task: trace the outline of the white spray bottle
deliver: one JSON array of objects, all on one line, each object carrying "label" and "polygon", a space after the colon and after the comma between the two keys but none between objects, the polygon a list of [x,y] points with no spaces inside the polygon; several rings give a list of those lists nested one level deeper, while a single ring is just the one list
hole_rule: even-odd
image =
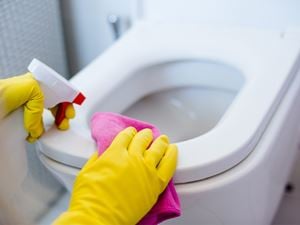
[{"label": "white spray bottle", "polygon": [[82,104],[86,97],[76,88],[68,81],[54,70],[48,66],[37,59],[33,59],[29,66],[28,65],[28,70],[32,73],[34,77],[39,83],[44,95],[44,104],[45,108],[51,108],[58,105],[58,108],[55,119],[55,122],[58,126],[65,117],[65,111],[67,107],[70,103],[74,103],[80,105]]}]

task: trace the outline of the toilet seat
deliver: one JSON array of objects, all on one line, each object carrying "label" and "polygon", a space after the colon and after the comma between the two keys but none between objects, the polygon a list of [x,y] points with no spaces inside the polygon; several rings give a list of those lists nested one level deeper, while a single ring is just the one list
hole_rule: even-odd
[{"label": "toilet seat", "polygon": [[[53,123],[49,115],[45,115],[46,133],[38,143],[39,148],[44,154],[53,159],[64,164],[80,168],[97,147],[91,137],[87,119],[91,116],[93,109],[115,88],[125,80],[135,71],[142,67],[166,61],[173,61],[187,59],[209,60],[235,66],[243,74],[245,81],[243,86],[231,105],[216,126],[204,135],[178,143],[179,153],[179,159],[175,179],[176,184],[195,181],[219,174],[235,166],[249,155],[258,141],[276,109],[287,88],[298,71],[299,63],[300,33],[243,29],[215,29],[191,25],[178,25],[147,23],[139,22],[120,40],[110,49],[72,79],[72,83],[86,95],[87,99],[84,105],[77,109],[77,115],[72,123],[70,131],[62,132],[48,125]],[[164,87],[164,82],[154,87],[150,85],[141,90],[132,90],[132,96],[137,97]],[[203,84],[213,86],[217,80],[202,80]],[[185,78],[178,83],[166,84],[173,86],[183,85],[181,82],[194,82]],[[123,102],[124,106],[134,100],[129,98],[127,102]],[[94,99],[95,93],[99,93],[100,98]],[[82,76],[86,77],[86,83],[82,83]]]}]

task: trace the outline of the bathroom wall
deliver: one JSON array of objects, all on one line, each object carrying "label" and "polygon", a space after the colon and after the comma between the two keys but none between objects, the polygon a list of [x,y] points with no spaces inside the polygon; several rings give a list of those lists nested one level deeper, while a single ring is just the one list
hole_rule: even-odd
[{"label": "bathroom wall", "polygon": [[66,42],[68,53],[68,57],[71,74],[74,74],[85,66],[112,44],[115,40],[112,30],[107,21],[107,17],[111,14],[119,15],[120,19],[120,28],[122,33],[130,26],[129,15],[129,2],[132,0],[91,0],[87,1],[81,0],[65,0],[61,2]]},{"label": "bathroom wall", "polygon": [[66,65],[66,60],[63,40],[62,31],[58,1],[45,0],[43,4],[37,0],[30,0],[26,1],[18,0],[1,0],[0,3],[0,78],[7,77],[15,74],[19,74],[27,71],[27,67],[34,56],[55,69],[61,74],[68,78],[68,71]]},{"label": "bathroom wall", "polygon": [[[144,8],[140,6],[139,14],[143,14],[145,18],[149,18],[155,21],[174,21],[179,22],[192,21],[208,25],[227,26],[246,26],[263,27],[285,29],[288,27],[300,26],[300,17],[299,13],[300,5],[300,0],[217,0],[163,0],[142,0],[147,3]],[[136,2],[141,3],[141,0],[135,0]],[[160,7],[157,7],[158,3]]]},{"label": "bathroom wall", "polygon": [[[227,26],[242,26],[265,27],[275,29],[285,30],[288,28],[300,27],[300,15],[298,12],[300,8],[300,1],[298,0],[229,0],[179,0],[175,1],[171,0],[147,0],[146,8],[141,7],[141,3],[146,0],[90,0],[88,1],[80,0],[65,0],[61,2],[63,13],[65,35],[68,52],[68,57],[71,74],[75,74],[110,46],[114,41],[113,33],[107,21],[107,16],[112,13],[120,16],[122,21],[121,29],[123,32],[132,24],[131,17],[138,17],[142,15],[155,21],[164,21],[168,20],[180,22],[192,20],[206,25]],[[133,9],[136,8],[137,13],[133,16]],[[133,3],[137,3],[137,7],[133,7]],[[156,7],[159,3],[160,7]]]}]

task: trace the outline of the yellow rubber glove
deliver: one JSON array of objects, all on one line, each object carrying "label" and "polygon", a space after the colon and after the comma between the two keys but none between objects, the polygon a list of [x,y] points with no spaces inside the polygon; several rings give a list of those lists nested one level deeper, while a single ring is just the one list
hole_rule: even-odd
[{"label": "yellow rubber glove", "polygon": [[[59,125],[57,125],[57,128],[61,130],[65,130],[69,129],[69,120],[75,117],[75,110],[73,104],[70,103],[67,107],[65,113],[65,117]],[[58,109],[58,105],[57,105],[49,110],[51,111],[51,112],[54,117],[56,117],[56,114]]]},{"label": "yellow rubber glove", "polygon": [[169,142],[167,136],[163,135],[159,137],[149,146],[152,141],[152,133],[150,129],[145,129],[137,133],[134,128],[129,127],[118,134],[108,149],[99,157],[95,152],[79,173],[75,181],[69,207],[67,211],[57,218],[53,225],[133,225],[138,223],[143,216],[152,208],[172,177],[175,171],[177,160],[177,147]]},{"label": "yellow rubber glove", "polygon": [[[27,140],[30,142],[33,142],[41,136],[44,130],[43,126],[42,117],[43,110],[44,106],[44,97],[42,92],[38,83],[34,78],[31,73],[27,73],[22,75],[0,80],[0,119],[4,117],[16,109],[22,106],[24,107],[24,126],[28,134]],[[75,117],[75,112],[73,107],[71,103],[67,111],[66,115],[66,119],[57,128],[63,129],[67,129],[69,119]],[[54,114],[55,116],[55,109]]]}]

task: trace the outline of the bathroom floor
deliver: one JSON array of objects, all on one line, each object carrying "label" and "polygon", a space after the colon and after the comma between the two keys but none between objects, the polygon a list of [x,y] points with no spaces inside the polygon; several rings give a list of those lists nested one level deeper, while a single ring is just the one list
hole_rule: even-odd
[{"label": "bathroom floor", "polygon": [[[290,181],[293,186],[289,192],[285,193],[284,197],[272,224],[273,225],[300,225],[300,215],[299,211],[300,207],[300,152],[299,150],[298,159],[296,165],[291,177]],[[46,214],[38,224],[39,225],[50,225],[58,215],[62,212],[67,209],[68,205],[69,198],[69,194],[65,194],[52,208],[47,215]]]}]

